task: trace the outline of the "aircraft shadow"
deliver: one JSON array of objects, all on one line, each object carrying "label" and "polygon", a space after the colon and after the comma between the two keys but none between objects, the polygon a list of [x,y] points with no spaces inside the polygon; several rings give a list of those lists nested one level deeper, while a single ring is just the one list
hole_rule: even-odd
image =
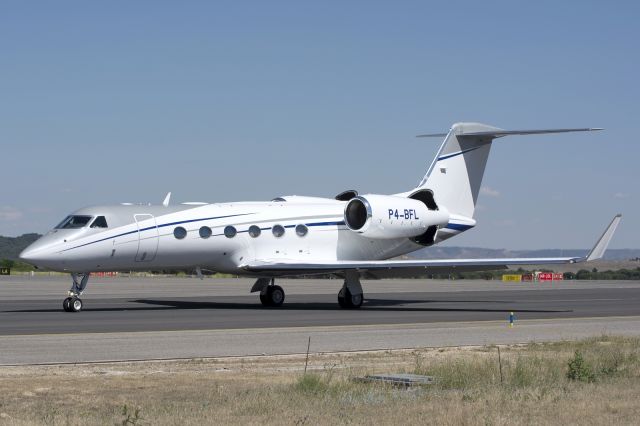
[{"label": "aircraft shadow", "polygon": [[[522,313],[569,313],[574,311],[570,309],[518,309],[519,302],[499,300],[455,300],[443,299],[439,300],[371,299],[366,299],[361,309],[353,311],[386,312],[470,312],[507,313],[511,311]],[[245,310],[288,311],[299,310],[308,311],[346,311],[337,305],[337,302],[286,302],[283,306],[276,308],[263,307],[260,303],[232,302],[177,300],[157,299],[138,299],[127,301],[117,307],[92,307],[90,303],[86,303],[83,311],[88,312],[148,311],[167,310]],[[34,313],[61,312],[61,308],[12,310],[2,311],[8,313]],[[419,307],[406,305],[427,304],[434,303],[458,304],[461,306],[441,307]],[[508,305],[503,308],[487,307],[470,307],[469,304],[495,304]],[[97,300],[96,305],[101,304]]]},{"label": "aircraft shadow", "polygon": [[[513,302],[501,301],[471,301],[411,300],[389,299],[366,299],[360,311],[419,312],[508,312],[513,311],[535,313],[551,313],[574,312],[571,310],[523,309],[517,309],[513,306]],[[307,303],[291,302],[277,308],[266,308],[259,304],[220,302],[203,302],[160,300],[142,299],[134,302],[156,305],[161,305],[166,309],[229,309],[236,310],[251,309],[280,311],[301,310],[314,311],[346,311],[334,302],[311,302]],[[494,303],[509,304],[510,306],[503,309],[490,308],[444,307],[440,308],[432,307],[413,307],[400,305],[419,304],[425,303]]]}]

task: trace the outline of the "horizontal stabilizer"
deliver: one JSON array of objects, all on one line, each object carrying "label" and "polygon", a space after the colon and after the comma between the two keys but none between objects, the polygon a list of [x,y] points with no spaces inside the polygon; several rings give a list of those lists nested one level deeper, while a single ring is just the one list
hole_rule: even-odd
[{"label": "horizontal stabilizer", "polygon": [[[521,135],[544,134],[579,132],[599,131],[604,129],[602,128],[563,128],[559,129],[545,129],[523,130],[507,130],[497,129],[492,131],[472,132],[462,132],[457,135],[460,136],[472,136],[477,137],[488,136],[493,138],[497,138],[510,135]],[[415,137],[443,137],[447,136],[447,133],[435,133],[433,134],[426,134],[418,135]]]},{"label": "horizontal stabilizer", "polygon": [[571,128],[569,129],[551,129],[529,130],[512,130],[510,131],[506,130],[498,131],[478,132],[462,133],[461,137],[462,136],[489,136],[495,138],[511,135],[520,135],[543,134],[563,133],[576,132],[582,132],[597,131],[604,130],[601,128]]},{"label": "horizontal stabilizer", "polygon": [[418,135],[415,137],[443,137],[447,136],[447,133],[433,133],[431,134],[424,134]]}]

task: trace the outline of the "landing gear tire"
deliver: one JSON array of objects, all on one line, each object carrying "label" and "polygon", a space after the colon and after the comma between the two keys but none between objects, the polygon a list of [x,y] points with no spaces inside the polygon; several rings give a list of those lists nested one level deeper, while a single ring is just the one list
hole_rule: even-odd
[{"label": "landing gear tire", "polygon": [[348,308],[347,302],[345,298],[345,289],[343,288],[339,291],[338,296],[338,303],[341,308]]},{"label": "landing gear tire", "polygon": [[338,294],[338,303],[341,308],[350,309],[356,309],[361,307],[364,299],[363,294],[354,295],[350,292],[348,288],[342,288]]},{"label": "landing gear tire", "polygon": [[265,290],[265,294],[263,294],[261,293],[259,297],[260,299],[261,304],[265,307],[267,307],[271,306],[269,298]]},{"label": "landing gear tire", "polygon": [[71,312],[80,312],[82,309],[83,304],[80,298],[73,298],[70,304]]},{"label": "landing gear tire", "polygon": [[285,293],[281,286],[275,285],[271,285],[266,287],[264,291],[260,293],[260,300],[263,306],[268,307],[277,307],[281,306],[284,302],[285,298]]},{"label": "landing gear tire", "polygon": [[63,300],[63,309],[67,312],[80,312],[82,309],[83,304],[82,303],[81,299],[73,297],[69,297]]}]

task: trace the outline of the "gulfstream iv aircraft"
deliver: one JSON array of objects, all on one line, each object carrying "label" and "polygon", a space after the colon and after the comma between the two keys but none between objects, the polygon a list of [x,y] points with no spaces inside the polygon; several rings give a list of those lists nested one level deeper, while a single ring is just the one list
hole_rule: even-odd
[{"label": "gulfstream iv aircraft", "polygon": [[85,289],[91,272],[107,271],[158,270],[209,270],[258,278],[250,291],[260,293],[260,300],[264,306],[280,306],[285,300],[284,290],[274,282],[276,278],[318,274],[331,274],[345,279],[337,302],[344,308],[359,308],[364,300],[360,278],[413,277],[442,272],[503,269],[510,265],[575,263],[602,258],[620,220],[620,215],[616,216],[586,257],[423,260],[388,260],[444,241],[474,227],[474,212],[488,156],[493,140],[504,136],[601,130],[589,128],[509,131],[477,123],[457,123],[445,134],[420,136],[442,136],[445,140],[422,180],[409,191],[391,195],[372,194],[360,195],[354,190],[345,191],[332,199],[300,196],[282,196],[266,202],[200,203],[169,204],[170,193],[161,205],[109,205],[84,208],[72,213],[53,229],[22,252],[19,258],[40,268],[69,272],[73,282],[63,306],[65,311],[76,312],[82,309],[81,295]]}]

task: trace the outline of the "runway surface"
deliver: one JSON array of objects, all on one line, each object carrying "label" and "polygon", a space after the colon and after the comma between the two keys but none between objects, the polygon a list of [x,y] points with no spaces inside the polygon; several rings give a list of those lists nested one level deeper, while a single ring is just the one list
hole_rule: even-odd
[{"label": "runway surface", "polygon": [[506,291],[470,291],[463,294],[450,292],[431,294],[421,292],[397,294],[371,293],[360,310],[346,310],[338,308],[334,295],[305,294],[288,296],[285,304],[282,308],[264,309],[255,296],[185,297],[159,298],[151,296],[144,298],[106,298],[94,300],[86,297],[84,311],[76,315],[63,312],[59,302],[48,300],[25,300],[0,302],[0,335],[33,334],[159,331],[324,326],[391,324],[505,320],[511,311],[517,312],[517,319],[532,319],[640,315],[640,289],[611,289],[604,294],[602,290],[558,290],[510,292]]},{"label": "runway surface", "polygon": [[[365,282],[366,302],[360,310],[344,310],[337,307],[336,294],[341,284],[338,280],[280,280],[288,295],[282,308],[262,308],[256,295],[247,295],[251,280],[218,280],[123,278],[94,280],[83,298],[85,306],[81,313],[64,313],[60,303],[68,284],[66,278],[38,278],[3,277],[0,281],[0,364],[95,361],[101,360],[198,357],[302,352],[307,336],[316,336],[315,351],[383,349],[398,347],[493,343],[579,337],[607,332],[626,334],[640,333],[640,282],[593,282],[541,284],[464,281],[389,280]],[[515,311],[517,331],[506,333],[508,314]]]}]

